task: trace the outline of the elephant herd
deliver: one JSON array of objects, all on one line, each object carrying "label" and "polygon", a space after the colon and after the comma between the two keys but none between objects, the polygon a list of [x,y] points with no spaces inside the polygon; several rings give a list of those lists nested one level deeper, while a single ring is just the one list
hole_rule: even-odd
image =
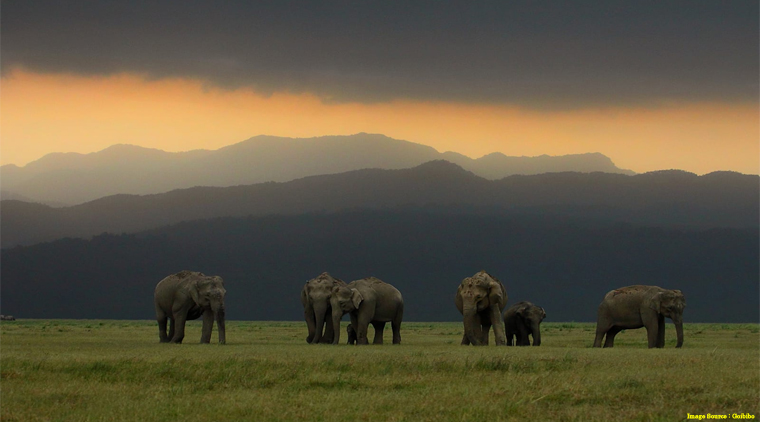
[{"label": "elephant herd", "polygon": [[[393,344],[401,344],[400,330],[404,309],[403,295],[395,287],[374,277],[365,278],[347,283],[325,272],[306,282],[301,291],[301,300],[308,332],[306,340],[310,344],[323,343],[338,344],[340,339],[340,324],[344,314],[349,314],[351,321],[347,328],[348,344],[368,344],[367,332],[370,323],[374,328],[373,344],[382,344],[385,325],[390,322],[393,335]],[[470,277],[466,277],[460,284],[455,295],[455,305],[463,317],[464,332],[461,345],[488,345],[491,327],[497,345],[530,346],[530,336],[534,347],[541,344],[540,324],[546,316],[544,309],[526,301],[521,301],[504,310],[508,299],[506,288],[499,280],[483,270]],[[214,321],[217,325],[220,345],[226,343],[224,297],[226,292],[222,278],[191,271],[182,271],[164,278],[157,284],[154,294],[154,301],[161,342],[182,343],[186,321],[203,317],[201,343],[210,343]],[[664,317],[670,318],[675,325],[677,333],[677,349],[683,345],[682,315],[686,304],[681,290],[670,290],[655,286],[634,285],[609,291],[599,306],[594,347],[601,347],[605,337],[604,347],[612,347],[616,334],[625,329],[647,328],[648,348],[664,348]]]}]

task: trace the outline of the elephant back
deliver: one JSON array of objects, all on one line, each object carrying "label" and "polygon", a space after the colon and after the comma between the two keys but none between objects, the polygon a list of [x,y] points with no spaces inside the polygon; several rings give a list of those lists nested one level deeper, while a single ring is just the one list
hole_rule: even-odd
[{"label": "elephant back", "polygon": [[183,282],[186,282],[194,278],[199,277],[205,277],[205,274],[199,272],[195,272],[187,270],[184,270],[177,273],[168,276],[163,279],[157,283],[156,288],[156,292],[162,289],[167,288],[171,288]]},{"label": "elephant back", "polygon": [[629,286],[621,287],[610,291],[606,294],[602,303],[612,303],[622,301],[639,300],[643,300],[643,298],[652,296],[667,290],[658,286],[644,285],[631,285]]},{"label": "elephant back", "polygon": [[394,297],[399,301],[404,302],[400,291],[392,285],[381,280],[375,277],[367,277],[365,278],[353,281],[347,285],[348,289],[355,288],[360,291],[371,290],[380,293],[385,297]]}]

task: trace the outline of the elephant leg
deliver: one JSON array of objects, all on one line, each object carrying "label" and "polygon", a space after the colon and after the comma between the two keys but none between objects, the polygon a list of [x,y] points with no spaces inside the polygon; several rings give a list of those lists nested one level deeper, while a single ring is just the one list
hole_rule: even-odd
[{"label": "elephant leg", "polygon": [[597,348],[602,347],[602,341],[605,335],[612,328],[612,324],[601,319],[597,321],[596,335],[593,347]]},{"label": "elephant leg", "polygon": [[463,335],[463,339],[462,337],[461,345],[469,345],[471,344],[468,337],[467,337],[466,333],[464,334]]},{"label": "elephant leg", "polygon": [[327,331],[331,325],[329,318],[324,318],[323,323],[319,326],[317,326],[317,330],[318,330],[320,334],[319,341],[315,342],[320,344],[327,343],[332,343],[332,338],[328,341],[326,336],[327,332]]},{"label": "elephant leg", "polygon": [[490,333],[491,325],[490,323],[484,322],[481,327],[482,329],[482,334],[481,341],[483,345],[489,345],[489,337]]},{"label": "elephant leg", "polygon": [[175,331],[174,335],[171,340],[172,343],[182,343],[185,333],[185,325],[187,317],[186,312],[181,311],[174,314],[174,322],[173,327]]},{"label": "elephant leg", "polygon": [[369,344],[368,339],[368,328],[370,321],[369,315],[358,314],[357,317],[357,325],[356,329],[357,333],[357,345],[365,345]]},{"label": "elephant leg", "polygon": [[173,317],[168,317],[169,321],[169,328],[167,338],[169,339],[166,341],[171,341],[171,339],[173,339],[175,331],[175,322]]},{"label": "elephant leg", "polygon": [[527,329],[522,321],[518,319],[517,326],[517,333],[516,346],[524,346],[529,345],[528,334]]},{"label": "elephant leg", "polygon": [[373,344],[379,344],[379,345],[383,344],[383,336],[384,328],[386,324],[385,322],[373,322],[372,324],[374,328],[375,332],[375,335],[373,340]]},{"label": "elephant leg", "polygon": [[658,315],[658,332],[656,346],[658,348],[664,348],[665,338],[665,325],[664,316],[662,315]]},{"label": "elephant leg", "polygon": [[209,309],[204,311],[203,316],[202,334],[201,338],[200,343],[206,343],[206,344],[210,343],[213,328],[214,320],[214,315],[212,310]]},{"label": "elephant leg", "polygon": [[350,314],[351,321],[351,325],[355,331],[356,345],[368,344],[367,335],[369,321],[364,322],[357,314],[355,311]]},{"label": "elephant leg", "polygon": [[515,333],[510,325],[510,324],[505,321],[505,337],[507,346],[513,346],[513,338],[515,337]]},{"label": "elephant leg", "polygon": [[620,332],[622,331],[622,328],[616,327],[618,326],[613,326],[607,331],[606,335],[606,339],[604,344],[604,348],[609,348],[613,347],[614,343],[615,336]]},{"label": "elephant leg", "polygon": [[659,315],[653,312],[650,314],[642,315],[642,321],[647,331],[648,348],[655,348],[657,344],[658,336],[658,320]]},{"label": "elephant leg", "polygon": [[488,318],[490,322],[493,326],[494,332],[495,342],[497,346],[502,346],[506,345],[506,338],[504,330],[504,326],[502,322],[502,316],[501,311],[498,306],[492,305],[489,310],[489,314]]},{"label": "elephant leg", "polygon": [[401,340],[400,329],[403,316],[403,310],[399,310],[394,318],[391,322],[391,326],[393,335],[393,339],[392,344],[400,344]]},{"label": "elephant leg", "polygon": [[308,333],[306,339],[307,343],[311,343],[315,335],[316,329],[316,320],[314,312],[313,307],[307,304],[304,311],[304,316],[307,326]]},{"label": "elephant leg", "polygon": [[[331,318],[327,317],[325,319],[325,324],[324,335],[320,343],[326,343],[330,344],[334,343],[335,331]],[[332,316],[332,310],[328,308],[327,316]]]},{"label": "elephant leg", "polygon": [[165,343],[169,341],[169,339],[167,336],[167,322],[168,318],[165,312],[157,310],[157,319],[159,331],[159,337],[161,343]]}]

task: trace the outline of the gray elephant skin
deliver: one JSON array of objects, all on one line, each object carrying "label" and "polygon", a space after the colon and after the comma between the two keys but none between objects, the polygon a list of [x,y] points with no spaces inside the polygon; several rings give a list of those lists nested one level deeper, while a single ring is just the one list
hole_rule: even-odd
[{"label": "gray elephant skin", "polygon": [[504,321],[507,345],[512,347],[514,338],[516,346],[531,346],[529,335],[533,338],[533,346],[540,346],[541,342],[540,325],[543,320],[546,316],[545,310],[541,307],[537,306],[530,302],[525,301],[521,301],[508,308],[504,313]]},{"label": "gray elephant skin", "polygon": [[471,277],[467,277],[462,281],[457,290],[455,300],[456,307],[463,316],[464,333],[461,345],[488,345],[490,328],[494,328],[495,341],[497,345],[506,345],[506,339],[502,318],[502,314],[508,299],[506,289],[500,281],[485,271],[480,271]]},{"label": "gray elephant skin", "polygon": [[[355,332],[356,345],[363,345],[368,344],[367,332],[369,324],[373,325],[375,332],[373,344],[382,344],[384,327],[390,321],[393,334],[393,344],[400,344],[401,340],[400,329],[403,316],[404,305],[401,293],[394,286],[374,277],[369,277],[354,281],[345,286],[336,285],[332,291],[331,301],[333,330],[335,334],[332,344],[338,344],[340,335],[340,322],[344,314],[349,313],[351,318],[351,327]],[[349,342],[353,339],[349,330]]]},{"label": "gray elephant skin", "polygon": [[[156,317],[158,322],[160,342],[182,343],[185,332],[185,324],[187,320],[193,320],[203,316],[201,343],[210,343],[214,320],[218,326],[219,344],[226,344],[225,317],[225,311],[224,300],[226,292],[222,278],[218,276],[207,276],[200,272],[182,271],[165,278],[158,283],[155,289],[154,298]],[[167,320],[171,321],[167,336]]]},{"label": "gray elephant skin", "polygon": [[332,309],[330,300],[332,295],[333,288],[337,286],[345,287],[346,283],[339,279],[331,276],[328,272],[324,272],[315,278],[307,281],[301,291],[301,301],[304,308],[304,317],[307,325],[308,333],[306,340],[309,344],[324,343],[333,343],[335,335],[331,321]]},{"label": "gray elephant skin", "polygon": [[602,347],[602,339],[606,335],[604,347],[613,347],[615,335],[624,329],[647,328],[648,348],[664,348],[665,325],[664,318],[668,316],[673,322],[677,332],[677,349],[683,346],[683,312],[686,305],[683,293],[679,290],[669,290],[656,286],[634,285],[609,291],[599,306],[595,341],[593,347]]}]

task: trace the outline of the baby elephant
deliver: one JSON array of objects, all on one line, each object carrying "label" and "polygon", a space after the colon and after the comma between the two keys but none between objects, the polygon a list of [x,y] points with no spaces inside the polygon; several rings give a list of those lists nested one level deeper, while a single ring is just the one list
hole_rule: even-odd
[{"label": "baby elephant", "polygon": [[346,330],[348,339],[347,344],[352,345],[356,344],[357,339],[356,332],[351,324],[349,323]]},{"label": "baby elephant", "polygon": [[513,337],[516,337],[516,346],[530,346],[529,333],[533,338],[533,346],[540,346],[541,342],[540,328],[540,324],[546,316],[544,309],[529,302],[523,301],[512,306],[505,311],[504,318],[506,337],[508,346],[513,346]]}]

